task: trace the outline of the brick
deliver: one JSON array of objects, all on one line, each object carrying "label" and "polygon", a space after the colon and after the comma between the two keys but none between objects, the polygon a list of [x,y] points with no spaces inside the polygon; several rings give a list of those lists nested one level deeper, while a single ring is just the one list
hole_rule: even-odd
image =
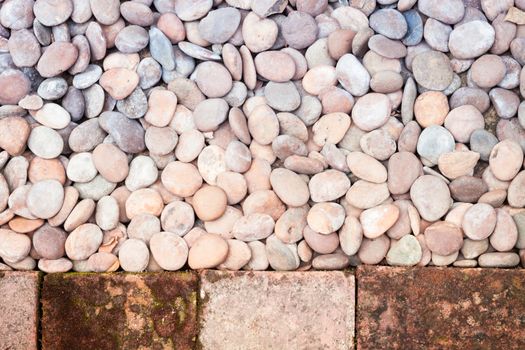
[{"label": "brick", "polygon": [[399,268],[372,266],[362,266],[357,269],[358,292],[357,305],[357,346],[359,350],[373,349],[525,349],[525,271],[517,269],[470,269],[442,268]]},{"label": "brick", "polygon": [[200,328],[198,348],[212,350],[231,349],[353,349],[355,287],[353,274],[341,272],[242,272],[204,271],[201,275],[200,304]]},{"label": "brick", "polygon": [[38,316],[39,272],[4,272],[0,271],[0,349],[19,350],[28,350],[37,349],[38,335]]},{"label": "brick", "polygon": [[85,274],[75,273],[47,275],[44,280],[42,296],[43,317],[42,322],[42,350],[81,349],[194,349],[197,332],[197,305],[198,275],[191,273],[164,273],[131,274],[127,273],[101,274]]}]

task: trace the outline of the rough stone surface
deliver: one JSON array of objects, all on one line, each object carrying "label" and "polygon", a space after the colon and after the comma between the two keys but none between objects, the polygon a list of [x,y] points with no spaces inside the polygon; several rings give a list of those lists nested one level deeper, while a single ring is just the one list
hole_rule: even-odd
[{"label": "rough stone surface", "polygon": [[114,349],[121,348],[132,349],[147,348],[151,349],[162,348],[190,349],[194,347],[197,333],[197,293],[198,279],[195,274],[184,272],[183,273],[119,274],[50,274],[45,277],[42,298],[43,317],[42,322],[42,349]]},{"label": "rough stone surface", "polygon": [[[354,309],[354,277],[344,272],[297,272],[293,273],[279,272],[270,273],[258,272],[230,272],[204,271],[201,275],[200,300],[201,313],[198,343],[201,349],[270,349],[274,348],[307,349],[353,349]],[[279,317],[275,316],[279,309]]]},{"label": "rough stone surface", "polygon": [[0,271],[0,349],[21,349],[34,350],[38,349],[38,312],[39,306],[38,302],[40,278],[39,272],[20,272]]},{"label": "rough stone surface", "polygon": [[523,338],[524,326],[521,316],[525,308],[525,302],[521,296],[524,292],[525,284],[525,272],[518,270],[433,268],[400,268],[360,266],[357,270],[357,278],[359,282],[357,308],[356,333],[358,349],[426,349],[430,348],[465,349],[484,349],[501,348],[518,349],[525,345]]}]

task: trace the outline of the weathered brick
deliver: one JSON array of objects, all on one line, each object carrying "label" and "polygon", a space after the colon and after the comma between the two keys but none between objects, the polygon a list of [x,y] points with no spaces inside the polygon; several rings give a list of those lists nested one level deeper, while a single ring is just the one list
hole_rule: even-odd
[{"label": "weathered brick", "polygon": [[237,272],[205,271],[201,273],[200,306],[200,328],[198,348],[213,350],[226,349],[230,350],[271,349],[353,349],[355,288],[354,276],[348,273],[337,272]]},{"label": "weathered brick", "polygon": [[433,268],[399,268],[372,266],[360,266],[357,271],[358,290],[356,322],[358,349],[525,349],[525,270]]},{"label": "weathered brick", "polygon": [[43,350],[81,349],[194,349],[197,332],[197,305],[198,275],[191,273],[164,273],[131,274],[127,273],[101,274],[82,274],[76,273],[47,275],[44,280],[42,296],[43,317],[42,322],[42,340]]},{"label": "weathered brick", "polygon": [[38,315],[39,273],[35,272],[4,272],[0,271],[0,349],[19,350],[28,350],[37,349],[38,335]]}]

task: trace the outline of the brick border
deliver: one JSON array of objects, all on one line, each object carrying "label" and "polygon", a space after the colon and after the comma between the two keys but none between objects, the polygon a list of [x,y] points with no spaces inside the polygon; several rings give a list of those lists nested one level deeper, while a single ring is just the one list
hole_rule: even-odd
[{"label": "brick border", "polygon": [[[253,341],[245,344],[220,341],[234,332],[244,332],[245,339],[259,335],[282,344],[294,345],[278,329],[300,325],[294,332],[296,348],[355,349],[499,348],[512,349],[525,349],[525,271],[520,269],[401,268],[382,266],[359,266],[355,271],[279,272],[244,272],[206,271],[185,273],[169,272],[137,274],[125,273],[100,274],[86,273],[49,274],[44,277],[39,272],[0,272],[0,349],[64,349],[75,345],[76,349],[88,348],[107,349],[121,348],[132,349],[146,346],[148,339],[154,339],[152,344],[177,345],[176,349],[220,349],[208,344],[220,344],[229,349],[255,349]],[[140,343],[122,343],[100,342],[100,333],[91,335],[87,329],[112,331],[120,337],[126,332],[122,320],[111,324],[115,319],[103,317],[79,326],[71,315],[76,309],[67,300],[80,291],[86,299],[99,297],[111,285],[114,295],[107,300],[122,307],[131,295],[141,308],[128,304],[132,319],[152,306],[151,291],[164,295],[166,305],[158,314],[148,313],[162,332],[150,338],[135,337]],[[354,334],[354,323],[334,323],[338,331],[323,339],[323,326],[342,319],[339,307],[348,308],[356,299],[355,318],[355,336],[353,340],[338,343],[333,339],[348,339],[341,330]],[[184,288],[194,299],[193,315],[178,334],[173,320],[180,320],[180,308],[173,302]],[[244,301],[258,305],[243,316],[242,310],[248,308],[236,299],[244,296]],[[287,306],[297,300],[311,302],[315,307]],[[93,305],[93,310],[103,313],[108,304],[103,302]],[[40,306],[57,308],[54,313],[40,313]],[[42,334],[38,332],[38,319],[42,320]],[[348,282],[351,291],[340,286]],[[18,312],[4,312],[8,307]],[[123,293],[114,293],[120,286]],[[275,300],[286,293],[286,298]],[[83,326],[84,336],[78,329]],[[266,348],[273,348],[269,341]],[[53,283],[54,293],[49,289]]]}]

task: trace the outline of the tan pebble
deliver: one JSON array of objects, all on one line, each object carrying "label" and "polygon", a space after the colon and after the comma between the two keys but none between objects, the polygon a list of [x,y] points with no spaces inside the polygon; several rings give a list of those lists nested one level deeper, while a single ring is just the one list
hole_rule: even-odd
[{"label": "tan pebble", "polygon": [[329,34],[327,44],[328,51],[331,57],[336,60],[340,59],[345,53],[351,52],[352,48],[352,43],[354,38],[357,33],[350,29],[337,29]]},{"label": "tan pebble", "polygon": [[458,142],[465,143],[469,142],[471,134],[477,129],[484,129],[485,123],[482,113],[477,108],[471,105],[462,105],[462,106],[452,109],[447,116],[444,123],[445,128],[450,131],[454,138]]},{"label": "tan pebble", "polygon": [[429,175],[425,175],[418,178],[412,185],[410,191],[410,197],[415,206],[418,210],[422,218],[429,221],[435,221],[445,215],[449,208],[451,203],[451,197],[449,189],[445,182],[436,176]]},{"label": "tan pebble", "polygon": [[223,172],[228,170],[225,161],[225,153],[224,149],[218,146],[214,145],[209,145],[204,148],[201,152],[198,157],[197,164],[198,170],[204,181],[211,185],[216,185],[216,180],[218,175]]},{"label": "tan pebble", "polygon": [[332,113],[323,116],[314,124],[312,128],[313,134],[313,139],[316,144],[323,147],[326,143],[338,144],[342,139],[349,128],[351,123],[351,119],[347,114],[343,113]]},{"label": "tan pebble", "polygon": [[61,184],[55,180],[45,180],[34,183],[29,190],[26,201],[27,207],[32,214],[39,218],[46,219],[53,217],[59,212],[62,206],[64,198],[64,190]]},{"label": "tan pebble", "polygon": [[9,153],[9,155],[14,156],[20,155],[25,149],[27,140],[28,140],[31,130],[26,120],[21,117],[6,117],[1,119],[0,120],[0,147]]},{"label": "tan pebble", "polygon": [[346,174],[340,171],[332,169],[330,169],[312,176],[308,184],[310,191],[311,197],[314,202],[323,202],[332,201],[343,196],[347,192],[350,187],[350,180]]},{"label": "tan pebble", "polygon": [[195,70],[195,82],[204,95],[210,98],[223,97],[232,89],[232,78],[230,73],[223,65],[216,62],[207,61],[209,62],[204,62],[198,65]]},{"label": "tan pebble", "polygon": [[335,203],[326,202],[322,203],[317,203],[309,210],[307,218],[308,225],[314,230],[322,234],[329,234],[336,231],[343,225],[345,216],[344,208],[340,205]]},{"label": "tan pebble", "polygon": [[449,105],[447,97],[443,92],[437,91],[427,91],[417,97],[414,106],[414,113],[417,121],[422,127],[426,127],[430,125],[443,125],[446,117],[449,112]]},{"label": "tan pebble", "polygon": [[126,206],[126,214],[129,219],[132,219],[134,216],[148,213],[157,216],[159,216],[164,206],[163,203],[162,198],[158,192],[152,189],[146,188],[142,188],[144,189],[139,189],[131,193],[131,194],[126,201],[125,208]]},{"label": "tan pebble", "polygon": [[168,90],[155,89],[150,93],[148,100],[148,110],[144,117],[147,122],[155,126],[159,127],[163,127],[168,125],[174,116],[177,105],[177,96],[172,92]]},{"label": "tan pebble", "polygon": [[276,82],[287,82],[295,75],[295,64],[292,58],[284,52],[278,51],[265,51],[256,55],[254,61],[257,73],[262,77],[268,80]]},{"label": "tan pebble", "polygon": [[113,144],[104,143],[97,146],[93,151],[92,160],[97,171],[108,181],[116,183],[123,181],[127,176],[129,172],[128,158],[127,158],[126,154]]},{"label": "tan pebble", "polygon": [[186,35],[184,26],[181,20],[175,13],[168,12],[161,14],[157,21],[157,26],[170,40],[174,45],[180,41],[184,40]]},{"label": "tan pebble", "polygon": [[305,91],[313,95],[319,95],[328,89],[336,85],[337,79],[335,68],[331,66],[325,65],[319,65],[307,71],[302,80],[302,85]]},{"label": "tan pebble", "polygon": [[242,61],[241,56],[239,52],[235,46],[229,43],[225,43],[223,46],[222,55],[224,64],[232,76],[233,80],[240,81],[242,77]]},{"label": "tan pebble", "polygon": [[490,237],[490,245],[496,250],[501,252],[508,251],[515,247],[518,239],[518,230],[516,224],[513,219],[511,215],[502,209],[496,209],[496,225],[493,232]]},{"label": "tan pebble", "polygon": [[267,190],[271,189],[270,179],[271,167],[270,163],[263,159],[255,158],[252,162],[250,169],[244,174],[248,188],[248,192],[251,193],[261,190]]},{"label": "tan pebble", "polygon": [[238,139],[245,144],[249,144],[251,141],[251,135],[250,135],[246,118],[242,111],[238,108],[235,107],[230,109],[228,116],[228,121],[231,127],[233,132]]},{"label": "tan pebble", "polygon": [[463,231],[468,238],[475,240],[479,240],[484,239],[490,236],[494,230],[497,220],[497,214],[493,207],[484,203],[478,203],[469,208],[464,214],[462,224]]},{"label": "tan pebble", "polygon": [[53,217],[48,219],[49,224],[54,227],[58,226],[64,223],[76,204],[79,196],[78,190],[71,186],[69,186],[64,189],[64,199],[63,204],[59,212]]},{"label": "tan pebble", "polygon": [[215,220],[205,222],[204,226],[207,232],[217,234],[221,236],[226,239],[233,238],[233,232],[232,232],[235,222],[243,216],[242,211],[232,206],[228,206],[222,216]]},{"label": "tan pebble", "polygon": [[249,12],[245,18],[242,25],[242,33],[245,44],[250,51],[256,53],[270,49],[276,41],[278,34],[278,26],[272,19],[266,18],[262,18],[253,12]]},{"label": "tan pebble", "polygon": [[28,174],[28,178],[30,182],[35,183],[44,180],[55,180],[64,185],[66,179],[66,175],[64,167],[61,162],[57,159],[45,159],[38,157],[34,157],[29,163]]},{"label": "tan pebble", "polygon": [[217,235],[208,233],[203,235],[194,243],[189,251],[188,260],[188,264],[190,268],[195,269],[213,268],[224,262],[228,255],[228,250],[229,248],[226,240]]},{"label": "tan pebble", "polygon": [[363,232],[361,224],[357,217],[356,217],[350,215],[345,218],[345,222],[339,231],[339,239],[341,248],[345,254],[350,256],[355,255],[358,251],[363,239]]},{"label": "tan pebble", "polygon": [[247,243],[251,251],[251,256],[250,260],[243,268],[244,270],[263,271],[267,269],[269,265],[268,259],[266,251],[266,247],[264,243],[259,241],[253,241]]},{"label": "tan pebble", "polygon": [[73,260],[84,260],[97,251],[103,240],[103,235],[101,230],[94,224],[87,223],[80,226],[70,233],[65,242],[65,250],[68,257]]},{"label": "tan pebble", "polygon": [[251,213],[240,218],[235,222],[232,229],[232,233],[235,238],[242,241],[246,241],[246,242],[264,239],[271,235],[273,233],[275,222],[271,216],[267,214],[261,213]]},{"label": "tan pebble", "polygon": [[261,213],[270,215],[276,221],[282,214],[286,210],[285,206],[279,198],[274,191],[268,190],[260,190],[254,192],[247,196],[242,204],[242,208],[244,215],[248,215],[254,213]]},{"label": "tan pebble", "polygon": [[303,230],[307,224],[306,220],[308,209],[304,207],[298,208],[290,208],[283,213],[280,218],[276,221],[275,226],[275,236],[285,243],[295,243],[303,238]]},{"label": "tan pebble", "polygon": [[339,238],[336,232],[328,234],[322,234],[315,231],[307,225],[303,230],[304,240],[313,251],[320,254],[328,254],[332,253],[336,250],[339,245]]},{"label": "tan pebble", "polygon": [[175,271],[181,269],[186,263],[189,250],[185,240],[179,236],[170,232],[160,232],[152,235],[150,242],[150,249],[152,254],[159,266],[168,271]]},{"label": "tan pebble", "polygon": [[524,154],[523,156],[523,151],[519,144],[509,139],[506,139],[495,145],[490,153],[489,162],[490,169],[496,178],[502,181],[508,181],[513,179],[519,171],[523,164]]},{"label": "tan pebble", "polygon": [[193,197],[193,207],[196,214],[201,220],[206,221],[214,220],[218,218],[223,214],[226,209],[227,203],[227,199],[226,195],[223,190],[219,187],[215,186],[204,186],[195,193]]},{"label": "tan pebble", "polygon": [[425,229],[424,234],[427,247],[434,253],[445,256],[458,252],[463,243],[463,237],[461,228],[449,222],[443,221],[437,221]]},{"label": "tan pebble", "polygon": [[251,153],[247,146],[243,143],[238,141],[233,141],[229,143],[225,153],[225,160],[227,167],[231,170],[235,172],[242,173],[246,172],[250,167],[252,159]]},{"label": "tan pebble", "polygon": [[227,257],[225,261],[218,266],[218,269],[222,269],[234,271],[237,271],[241,269],[250,261],[252,253],[250,248],[247,243],[237,240],[233,239],[229,239],[227,242],[229,248]]},{"label": "tan pebble", "polygon": [[376,206],[380,204],[389,198],[390,194],[386,183],[379,184],[377,183],[373,183],[363,180],[357,180],[349,189],[346,194],[346,198],[347,202],[357,208],[362,209],[368,209]]},{"label": "tan pebble", "polygon": [[279,168],[273,170],[270,176],[270,182],[274,191],[285,204],[294,207],[300,207],[308,202],[310,195],[307,184],[295,173],[287,169]]},{"label": "tan pebble", "polygon": [[176,234],[180,236],[184,236],[193,226],[195,221],[195,216],[194,211],[191,205],[185,202],[181,201],[173,201],[164,207],[160,218],[161,220],[161,226],[163,230],[171,232]]},{"label": "tan pebble", "polygon": [[162,171],[161,178],[162,184],[171,192],[176,195],[182,197],[188,197],[193,195],[202,185],[202,178],[199,172],[195,166],[189,163],[176,162],[168,163],[168,166]]},{"label": "tan pebble", "polygon": [[205,139],[201,132],[195,129],[191,129],[181,133],[178,139],[177,145],[175,149],[175,156],[179,161],[184,162],[190,162],[196,159],[205,145]]},{"label": "tan pebble", "polygon": [[206,230],[203,229],[199,227],[194,227],[196,228],[191,229],[183,238],[189,248],[191,248],[194,243],[203,235],[207,233]]},{"label": "tan pebble", "polygon": [[363,211],[360,216],[360,220],[363,230],[364,236],[371,239],[377,238],[384,233],[391,227],[392,227],[399,217],[399,208],[392,204],[384,204]]},{"label": "tan pebble", "polygon": [[257,80],[255,65],[249,48],[244,45],[240,47],[239,51],[241,55],[242,61],[242,72],[243,80],[245,84],[249,90],[253,90],[256,86]]},{"label": "tan pebble", "polygon": [[225,193],[227,197],[228,204],[233,205],[238,203],[242,201],[246,195],[248,191],[247,184],[246,180],[243,175],[235,172],[227,171],[218,175],[216,183]]},{"label": "tan pebble", "polygon": [[390,245],[390,239],[385,235],[380,235],[377,239],[372,239],[364,238],[358,252],[358,256],[360,261],[364,264],[368,264],[373,265],[380,263],[385,257],[389,249]]},{"label": "tan pebble", "polygon": [[8,224],[10,229],[16,232],[21,233],[28,233],[34,231],[40,227],[44,224],[44,220],[42,219],[28,219],[21,217],[16,217],[12,219],[11,219]]},{"label": "tan pebble", "polygon": [[479,153],[470,151],[463,151],[461,152],[450,152],[444,153],[439,157],[438,162],[438,166],[441,173],[445,176],[450,179],[454,179],[464,175],[471,175],[480,157]]},{"label": "tan pebble", "polygon": [[279,132],[279,123],[277,117],[275,113],[271,108],[266,105],[262,105],[255,108],[250,114],[248,118],[248,128],[253,139],[259,143],[263,145],[269,144],[278,136]]},{"label": "tan pebble", "polygon": [[103,73],[99,80],[100,85],[108,92],[110,96],[117,100],[123,99],[130,95],[139,83],[139,77],[137,73],[128,69],[124,68],[112,68]]},{"label": "tan pebble", "polygon": [[96,205],[94,201],[91,199],[86,198],[77,203],[76,205],[70,213],[64,223],[64,229],[67,231],[71,231],[75,229],[79,226],[87,222],[91,217],[95,210]]},{"label": "tan pebble", "polygon": [[348,154],[346,160],[349,168],[352,173],[359,178],[367,181],[377,183],[381,183],[386,182],[387,178],[387,172],[385,167],[378,161],[372,157],[364,153],[360,152],[352,152]]}]

